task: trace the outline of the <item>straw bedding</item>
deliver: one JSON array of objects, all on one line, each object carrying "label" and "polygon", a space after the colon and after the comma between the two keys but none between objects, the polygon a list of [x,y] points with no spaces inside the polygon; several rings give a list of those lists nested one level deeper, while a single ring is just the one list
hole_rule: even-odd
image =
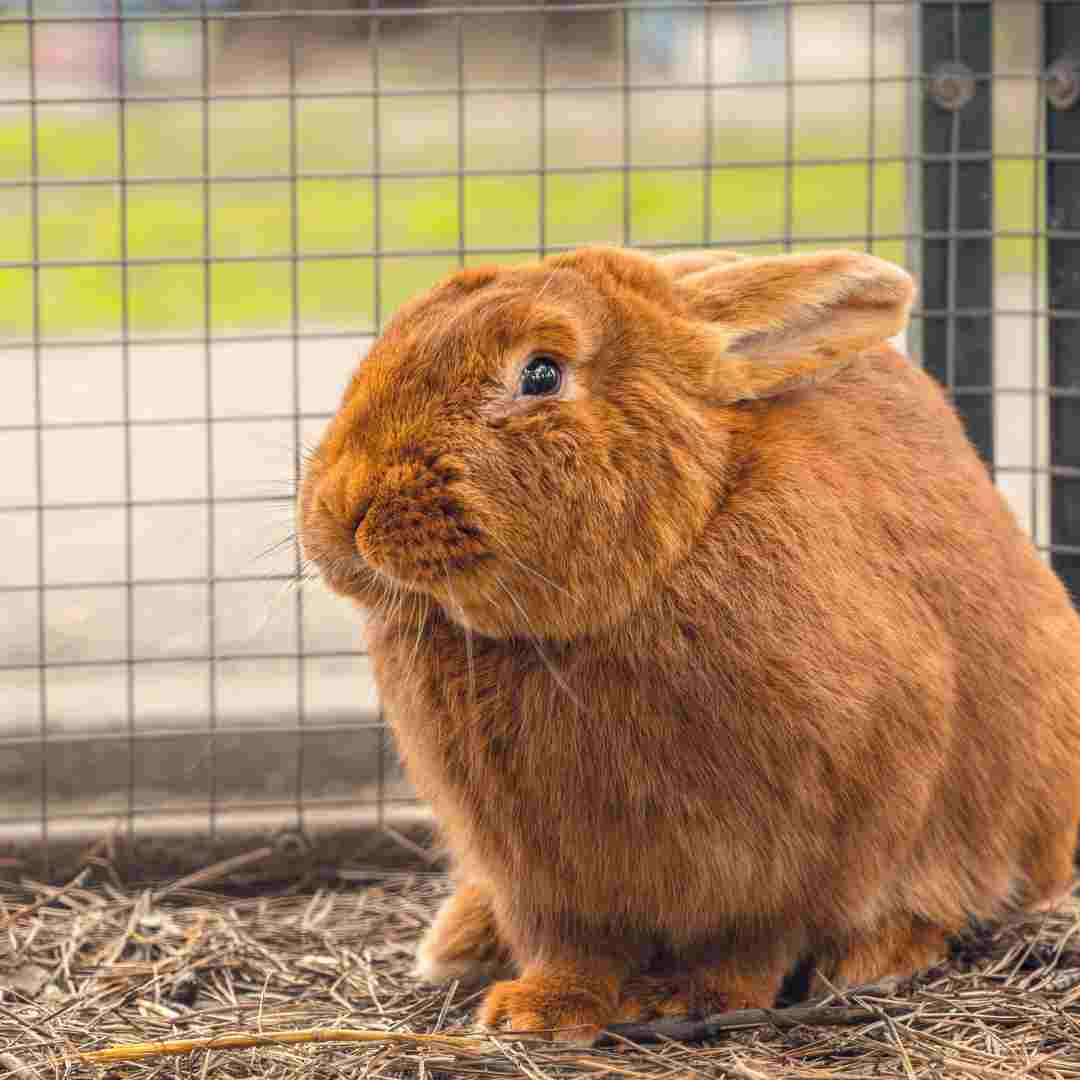
[{"label": "straw bedding", "polygon": [[[317,1078],[526,1076],[533,1079],[582,1076],[784,1078],[929,1077],[1080,1077],[1080,900],[1068,900],[1048,915],[973,933],[957,943],[948,963],[899,988],[849,992],[812,1010],[746,1017],[714,1038],[688,1042],[615,1039],[612,1047],[581,1051],[507,1036],[477,1037],[469,1021],[482,987],[422,988],[408,976],[413,946],[449,885],[438,873],[373,874],[302,895],[281,888],[255,896],[181,889],[131,891],[99,873],[93,886],[85,876],[61,889],[28,882],[0,887],[0,1075],[32,1077],[292,1077]],[[369,1041],[271,1043],[269,1034],[314,1029]],[[100,1064],[79,1057],[108,1047],[144,1044],[141,1060]],[[230,1047],[191,1049],[190,1042],[236,1035]]]}]

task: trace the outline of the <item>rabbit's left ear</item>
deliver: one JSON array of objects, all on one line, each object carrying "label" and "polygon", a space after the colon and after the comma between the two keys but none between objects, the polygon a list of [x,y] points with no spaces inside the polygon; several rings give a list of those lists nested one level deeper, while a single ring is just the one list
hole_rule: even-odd
[{"label": "rabbit's left ear", "polygon": [[674,284],[693,318],[709,322],[718,348],[708,375],[715,388],[732,400],[768,397],[830,376],[866,347],[884,342],[904,330],[914,295],[913,280],[903,269],[878,258],[857,252],[833,251],[804,255],[775,256],[723,262],[675,278]]},{"label": "rabbit's left ear", "polygon": [[689,276],[730,264],[747,258],[734,250],[722,249],[712,249],[710,250],[693,250],[657,256],[656,260],[664,271],[674,280],[679,281]]}]

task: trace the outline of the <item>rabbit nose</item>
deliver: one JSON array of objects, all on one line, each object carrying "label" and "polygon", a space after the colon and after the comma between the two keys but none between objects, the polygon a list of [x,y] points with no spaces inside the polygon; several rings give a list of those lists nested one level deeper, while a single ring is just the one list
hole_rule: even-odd
[{"label": "rabbit nose", "polygon": [[374,500],[369,496],[364,496],[359,501],[354,510],[352,518],[352,532],[357,532],[362,526],[370,508]]},{"label": "rabbit nose", "polygon": [[320,501],[324,512],[330,516],[346,525],[352,534],[358,533],[362,526],[374,499],[367,497],[362,498],[356,506],[351,509],[345,504],[328,496],[324,496]]},{"label": "rabbit nose", "polygon": [[319,494],[319,501],[325,512],[341,526],[354,534],[362,525],[373,501],[370,491],[370,474],[368,469],[353,462],[343,462],[328,473],[324,479]]}]

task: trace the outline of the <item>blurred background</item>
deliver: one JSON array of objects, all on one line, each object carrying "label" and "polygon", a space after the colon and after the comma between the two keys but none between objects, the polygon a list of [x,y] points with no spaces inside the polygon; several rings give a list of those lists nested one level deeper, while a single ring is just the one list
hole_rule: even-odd
[{"label": "blurred background", "polygon": [[1069,421],[1080,381],[1069,364],[1080,270],[1072,261],[1074,119],[1068,79],[1080,5],[1017,0],[935,3],[822,0],[656,0],[644,3],[532,0],[452,6],[421,0],[0,0],[0,722],[0,852],[43,875],[57,872],[68,852],[103,834],[170,868],[286,829],[312,843],[343,830],[403,833],[421,816],[392,756],[352,614],[317,586],[298,587],[291,500],[300,453],[316,439],[372,335],[401,301],[460,265],[524,259],[598,240],[665,251],[713,245],[760,253],[842,246],[871,250],[920,274],[924,291],[908,341],[910,353],[952,388],[972,434],[1023,522],[1068,580],[1080,564],[1080,503],[1071,497],[1080,461]]}]

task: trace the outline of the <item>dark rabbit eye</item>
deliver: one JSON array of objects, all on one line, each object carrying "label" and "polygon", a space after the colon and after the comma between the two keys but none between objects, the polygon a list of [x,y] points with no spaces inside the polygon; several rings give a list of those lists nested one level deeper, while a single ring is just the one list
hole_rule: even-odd
[{"label": "dark rabbit eye", "polygon": [[561,386],[562,374],[559,364],[554,358],[544,355],[539,355],[531,358],[526,365],[522,373],[521,384],[521,393],[525,396],[541,396],[556,393]]}]

